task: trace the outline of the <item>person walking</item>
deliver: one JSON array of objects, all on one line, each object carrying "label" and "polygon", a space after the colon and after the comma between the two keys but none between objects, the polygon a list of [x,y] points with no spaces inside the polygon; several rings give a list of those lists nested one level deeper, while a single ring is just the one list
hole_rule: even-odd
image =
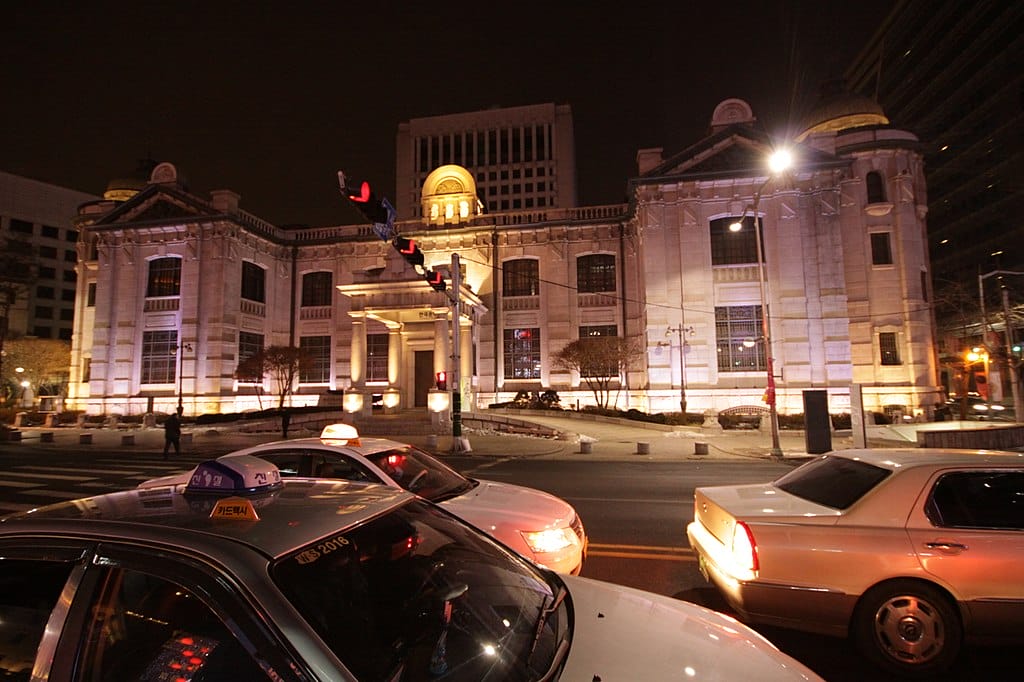
[{"label": "person walking", "polygon": [[168,449],[173,445],[176,455],[180,457],[180,446],[181,424],[180,417],[182,409],[178,408],[176,412],[172,414],[166,419],[164,424],[165,436],[165,442],[163,452],[163,459],[168,459]]}]

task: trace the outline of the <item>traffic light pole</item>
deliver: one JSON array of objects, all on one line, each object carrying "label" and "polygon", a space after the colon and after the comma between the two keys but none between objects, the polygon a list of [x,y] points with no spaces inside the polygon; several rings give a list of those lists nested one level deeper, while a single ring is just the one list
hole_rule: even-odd
[{"label": "traffic light pole", "polygon": [[468,440],[462,436],[461,411],[461,275],[460,261],[458,253],[453,253],[451,263],[452,292],[449,296],[452,309],[452,366],[451,370],[452,386],[451,406],[452,410],[452,453],[468,452],[471,450]]}]

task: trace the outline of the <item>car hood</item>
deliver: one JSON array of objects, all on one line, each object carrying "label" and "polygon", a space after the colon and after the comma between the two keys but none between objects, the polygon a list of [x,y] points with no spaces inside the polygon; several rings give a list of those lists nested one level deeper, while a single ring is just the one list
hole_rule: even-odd
[{"label": "car hood", "polygon": [[544,492],[516,485],[478,479],[478,485],[466,493],[442,502],[441,506],[474,525],[492,534],[504,528],[516,531],[536,531],[548,529],[569,527],[575,515],[573,507],[563,500]]},{"label": "car hood", "polygon": [[561,678],[569,680],[757,680],[761,682],[808,680],[821,681],[820,677],[797,661],[779,651],[768,641],[748,627],[727,616],[684,601],[578,577],[561,576],[569,590],[574,611],[574,625],[571,646]]},{"label": "car hood", "polygon": [[821,522],[830,524],[835,522],[840,514],[839,510],[797,497],[769,483],[728,486],[699,487],[695,494],[698,514],[702,511],[699,506],[707,500],[728,512],[732,517],[747,520],[786,520],[798,518],[805,523]]}]

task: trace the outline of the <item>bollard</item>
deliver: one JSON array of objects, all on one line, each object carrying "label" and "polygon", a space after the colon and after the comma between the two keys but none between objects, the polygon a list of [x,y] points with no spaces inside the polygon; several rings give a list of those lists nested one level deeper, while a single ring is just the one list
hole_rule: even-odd
[{"label": "bollard", "polygon": [[89,444],[93,444],[93,435],[90,433],[79,434],[79,443],[83,445]]},{"label": "bollard", "polygon": [[40,442],[45,443],[54,443],[54,432],[45,431],[40,433]]},{"label": "bollard", "polygon": [[436,450],[439,444],[438,441],[438,436],[435,434],[429,434],[426,438],[426,447],[429,449]]},{"label": "bollard", "polygon": [[694,455],[708,455],[708,444],[701,442],[694,442]]},{"label": "bollard", "polygon": [[650,443],[646,442],[637,442],[636,447],[637,445],[636,454],[650,454]]},{"label": "bollard", "polygon": [[9,441],[22,441],[22,432],[17,430],[13,430],[9,432]]},{"label": "bollard", "polygon": [[588,441],[580,440],[580,454],[588,454],[592,452],[592,442]]},{"label": "bollard", "polygon": [[126,435],[122,435],[121,440],[121,446],[131,446],[135,445],[135,438],[134,434],[128,434]]}]

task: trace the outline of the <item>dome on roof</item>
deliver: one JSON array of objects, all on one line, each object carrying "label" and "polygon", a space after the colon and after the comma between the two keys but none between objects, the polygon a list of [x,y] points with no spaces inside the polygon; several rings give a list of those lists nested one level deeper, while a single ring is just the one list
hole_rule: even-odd
[{"label": "dome on roof", "polygon": [[104,191],[103,198],[107,200],[120,201],[126,201],[134,196],[148,185],[150,174],[157,163],[150,159],[139,160],[137,168],[132,172],[111,180]]},{"label": "dome on roof", "polygon": [[822,132],[835,132],[846,129],[870,125],[888,125],[890,122],[881,106],[871,98],[847,91],[833,85],[827,87],[812,110],[804,120],[802,131],[797,137],[797,141],[802,141],[811,134]]}]

